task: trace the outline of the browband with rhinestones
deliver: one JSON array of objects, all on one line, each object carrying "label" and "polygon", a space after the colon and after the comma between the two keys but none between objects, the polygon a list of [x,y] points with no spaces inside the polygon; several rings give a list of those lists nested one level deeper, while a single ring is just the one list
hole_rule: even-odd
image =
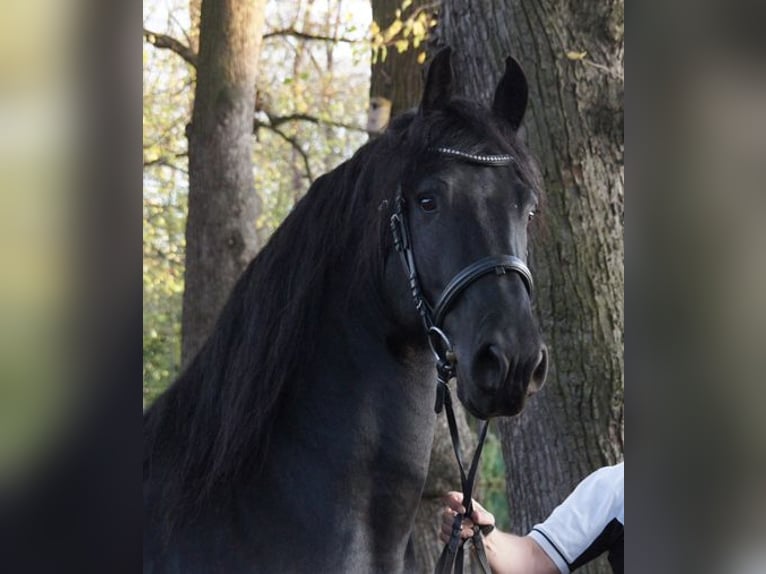
[{"label": "browband with rhinestones", "polygon": [[437,148],[432,148],[433,151],[445,155],[450,156],[485,165],[498,166],[508,165],[510,163],[514,160],[513,156],[506,154],[495,155],[487,154],[473,154],[459,150],[443,147],[439,147]]}]

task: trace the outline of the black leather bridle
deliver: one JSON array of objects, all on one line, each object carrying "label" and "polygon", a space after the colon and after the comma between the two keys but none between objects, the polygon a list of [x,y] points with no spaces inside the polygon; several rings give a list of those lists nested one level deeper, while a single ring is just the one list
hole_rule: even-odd
[{"label": "black leather bridle", "polygon": [[[445,317],[454,303],[469,286],[481,277],[492,272],[499,276],[513,271],[520,276],[531,298],[533,286],[532,276],[526,264],[519,258],[513,255],[493,255],[482,258],[459,271],[448,283],[434,305],[430,304],[423,293],[416,265],[405,207],[405,202],[400,184],[395,197],[390,223],[395,248],[399,253],[409,284],[412,296],[428,337],[429,344],[436,360],[437,382],[436,413],[446,410],[453,448],[460,472],[465,513],[455,515],[450,541],[445,546],[436,567],[436,574],[461,573],[463,568],[463,544],[460,535],[463,518],[472,515],[472,492],[479,461],[490,421],[482,421],[476,450],[467,474],[462,459],[459,436],[448,382],[456,376],[456,358],[452,344],[443,327]],[[510,164],[514,159],[509,155],[481,155],[443,147],[431,150],[461,160],[487,166],[502,166]],[[481,534],[488,534],[493,528],[474,525],[474,533],[471,538],[476,550],[479,561],[486,574],[490,574]]]}]

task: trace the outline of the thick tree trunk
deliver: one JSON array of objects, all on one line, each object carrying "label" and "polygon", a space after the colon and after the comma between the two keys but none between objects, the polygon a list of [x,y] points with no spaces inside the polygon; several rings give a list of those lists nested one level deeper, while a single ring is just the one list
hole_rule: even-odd
[{"label": "thick tree trunk", "polygon": [[[501,422],[512,528],[521,534],[543,518],[569,493],[576,483],[595,468],[621,460],[623,451],[624,246],[623,89],[623,1],[592,0],[576,3],[557,0],[443,0],[439,40],[456,48],[455,66],[465,93],[488,101],[506,55],[511,54],[524,66],[530,85],[530,105],[525,122],[529,144],[541,164],[547,192],[540,229],[531,242],[531,265],[536,280],[538,313],[551,351],[552,362],[547,384],[519,417]],[[591,568],[591,572],[608,571],[602,563]]]},{"label": "thick tree trunk", "polygon": [[254,225],[261,206],[253,187],[252,138],[256,72],[264,19],[264,1],[228,0],[203,0],[201,8],[200,47],[192,122],[187,131],[189,142],[189,206],[186,236],[185,286],[182,321],[182,363],[187,365],[208,335],[235,281],[259,247]]}]

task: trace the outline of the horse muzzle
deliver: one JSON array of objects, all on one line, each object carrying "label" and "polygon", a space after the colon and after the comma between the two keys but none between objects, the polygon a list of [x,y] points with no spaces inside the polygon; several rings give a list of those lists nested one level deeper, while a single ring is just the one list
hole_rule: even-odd
[{"label": "horse muzzle", "polygon": [[458,397],[473,415],[483,419],[495,416],[511,416],[519,413],[523,408],[527,397],[534,395],[542,388],[547,375],[549,360],[547,347],[541,342],[534,344],[525,344],[522,349],[507,340],[495,338],[477,345],[473,353],[467,353],[463,360],[458,359]]}]

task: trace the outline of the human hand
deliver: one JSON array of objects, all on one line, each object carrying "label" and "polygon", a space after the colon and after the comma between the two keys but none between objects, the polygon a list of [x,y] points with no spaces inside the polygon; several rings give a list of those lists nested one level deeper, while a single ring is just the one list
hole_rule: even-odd
[{"label": "human hand", "polygon": [[[459,513],[464,513],[465,509],[462,503],[463,497],[462,493],[451,491],[445,495],[444,500],[447,506],[442,513],[442,523],[440,535],[441,540],[446,543],[449,542],[452,532],[454,517]],[[460,534],[462,539],[466,539],[473,536],[473,530],[474,524],[481,526],[490,526],[494,529],[495,521],[495,517],[480,505],[476,500],[472,500],[473,512],[471,517],[465,517],[462,522],[461,532]]]}]

